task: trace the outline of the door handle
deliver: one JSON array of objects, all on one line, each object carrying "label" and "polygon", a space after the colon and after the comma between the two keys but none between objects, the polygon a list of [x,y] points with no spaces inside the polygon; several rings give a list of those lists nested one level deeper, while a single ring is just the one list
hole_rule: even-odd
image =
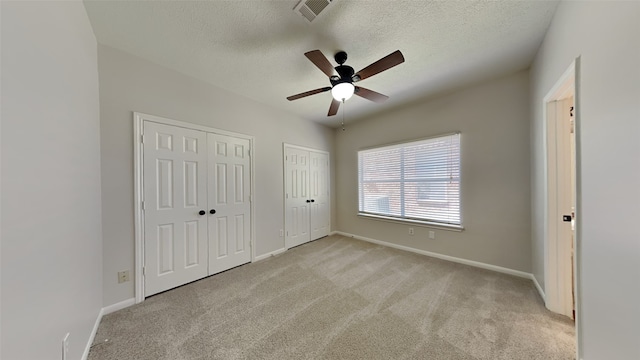
[{"label": "door handle", "polygon": [[199,213],[199,215],[205,215],[206,214],[205,210],[200,210]]},{"label": "door handle", "polygon": [[312,201],[310,200],[306,200],[307,203],[310,203]]},{"label": "door handle", "polygon": [[572,216],[570,215],[563,215],[563,221],[566,222],[571,222],[572,220]]},{"label": "door handle", "polygon": [[209,214],[215,214],[216,212],[216,210],[215,209],[211,209],[209,212],[211,213]]},{"label": "door handle", "polygon": [[312,204],[314,202],[316,201],[313,199],[311,199]]}]

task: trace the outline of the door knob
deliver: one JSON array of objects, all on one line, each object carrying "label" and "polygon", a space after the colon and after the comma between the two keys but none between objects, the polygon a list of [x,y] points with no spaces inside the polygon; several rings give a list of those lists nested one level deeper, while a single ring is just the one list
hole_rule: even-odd
[{"label": "door knob", "polygon": [[216,212],[216,210],[215,209],[211,209],[209,212],[211,213],[209,214],[215,214]]},{"label": "door knob", "polygon": [[310,203],[312,201],[310,200],[306,200],[307,203]]},{"label": "door knob", "polygon": [[199,213],[199,215],[205,215],[206,214],[205,210],[200,210]]},{"label": "door knob", "polygon": [[313,199],[310,200],[312,203],[316,201]]}]

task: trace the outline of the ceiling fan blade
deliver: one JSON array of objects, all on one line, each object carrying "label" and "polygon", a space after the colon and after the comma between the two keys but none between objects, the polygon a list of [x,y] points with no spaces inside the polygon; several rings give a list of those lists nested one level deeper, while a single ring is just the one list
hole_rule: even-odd
[{"label": "ceiling fan blade", "polygon": [[359,77],[359,80],[362,80],[377,74],[381,72],[389,69],[404,62],[405,60],[400,50],[396,50],[396,51],[373,63],[361,70],[357,73],[355,75]]},{"label": "ceiling fan blade", "polygon": [[337,100],[333,99],[328,112],[327,116],[332,116],[336,114],[337,114],[339,107],[341,102]]},{"label": "ceiling fan blade", "polygon": [[389,97],[380,93],[364,88],[356,86],[354,94],[374,102],[379,103],[386,101]]},{"label": "ceiling fan blade", "polygon": [[315,65],[324,73],[330,78],[334,73],[334,69],[329,61],[323,54],[320,50],[314,50],[303,54]]},{"label": "ceiling fan blade", "polygon": [[287,97],[287,100],[291,101],[295,100],[312,95],[324,92],[331,90],[331,87],[323,87],[325,88],[321,88],[313,90],[312,90],[298,94]]}]

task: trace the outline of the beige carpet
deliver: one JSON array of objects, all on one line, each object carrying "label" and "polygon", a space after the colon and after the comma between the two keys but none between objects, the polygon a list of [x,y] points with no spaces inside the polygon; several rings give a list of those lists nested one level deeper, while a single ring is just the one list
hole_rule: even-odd
[{"label": "beige carpet", "polygon": [[290,250],[278,256],[240,267],[152,297],[141,304],[104,316],[89,356],[89,360],[110,359],[465,359],[545,360],[556,359],[575,359],[574,322],[546,311],[531,281],[393,249],[339,236],[330,236]]}]

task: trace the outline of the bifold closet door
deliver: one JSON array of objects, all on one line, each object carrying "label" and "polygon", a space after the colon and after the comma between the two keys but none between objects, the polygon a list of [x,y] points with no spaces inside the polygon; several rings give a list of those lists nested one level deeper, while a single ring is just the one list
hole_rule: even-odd
[{"label": "bifold closet door", "polygon": [[310,201],[308,188],[309,172],[309,152],[304,150],[290,147],[285,147],[285,219],[286,229],[285,244],[287,249],[310,241],[309,216]]},{"label": "bifold closet door", "polygon": [[251,237],[250,190],[250,140],[209,133],[207,135],[209,151],[208,168],[208,176],[209,220],[209,274],[214,274],[251,261],[250,241]]},{"label": "bifold closet door", "polygon": [[143,163],[144,191],[144,209],[145,297],[208,276],[207,251],[208,247],[207,230],[207,222],[208,212],[203,213],[207,208],[207,141],[205,132],[144,121]]}]

